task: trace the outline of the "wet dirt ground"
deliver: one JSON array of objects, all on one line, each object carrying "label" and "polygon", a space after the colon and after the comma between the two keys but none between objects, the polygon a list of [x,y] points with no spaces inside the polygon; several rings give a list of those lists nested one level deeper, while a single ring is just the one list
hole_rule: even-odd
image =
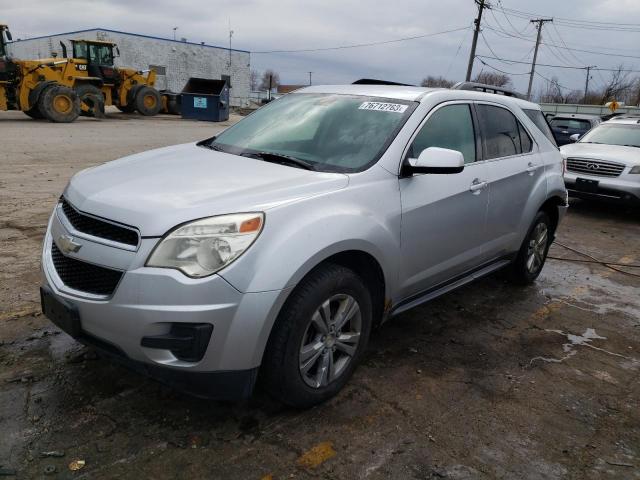
[{"label": "wet dirt ground", "polygon": [[[0,118],[0,346],[0,473],[13,478],[133,478],[282,479],[287,478],[370,479],[493,478],[510,479],[640,479],[640,279],[599,265],[550,259],[536,284],[525,288],[511,286],[498,273],[393,319],[374,334],[364,362],[344,391],[330,402],[307,411],[296,411],[276,404],[259,390],[248,403],[224,404],[191,398],[117,366],[67,337],[38,313],[39,253],[47,217],[69,177],[78,170],[137,151],[209,137],[225,125],[182,121],[173,117],[142,118],[113,114],[106,120],[83,119],[69,126],[32,121],[20,114],[3,112]],[[640,264],[640,211],[575,201],[558,234],[558,241],[612,263]],[[579,259],[578,255],[554,245],[551,256]]]}]

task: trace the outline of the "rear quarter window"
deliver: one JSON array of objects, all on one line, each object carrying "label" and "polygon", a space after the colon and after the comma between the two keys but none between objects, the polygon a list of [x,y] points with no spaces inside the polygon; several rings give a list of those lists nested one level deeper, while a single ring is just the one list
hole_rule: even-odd
[{"label": "rear quarter window", "polygon": [[544,135],[551,141],[553,145],[557,146],[555,138],[550,128],[546,118],[540,110],[530,109],[523,109],[524,112],[529,118]]}]

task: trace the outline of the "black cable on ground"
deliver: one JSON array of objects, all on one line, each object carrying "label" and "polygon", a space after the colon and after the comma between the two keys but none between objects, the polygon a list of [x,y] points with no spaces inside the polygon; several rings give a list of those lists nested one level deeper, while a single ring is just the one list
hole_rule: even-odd
[{"label": "black cable on ground", "polygon": [[573,259],[562,257],[547,256],[549,258],[562,261],[585,263],[592,263],[599,264],[617,272],[627,275],[640,278],[640,275],[635,273],[623,270],[616,267],[635,268],[640,268],[640,265],[636,264],[624,264],[599,260],[591,255],[568,246],[556,241],[553,243],[575,253],[589,258],[591,260],[579,259]]}]

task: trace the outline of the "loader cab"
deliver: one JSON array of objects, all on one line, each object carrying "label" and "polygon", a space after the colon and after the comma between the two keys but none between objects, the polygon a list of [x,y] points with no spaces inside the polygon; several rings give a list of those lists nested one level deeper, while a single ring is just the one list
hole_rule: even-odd
[{"label": "loader cab", "polygon": [[12,39],[11,35],[6,25],[0,25],[0,82],[10,82],[15,81],[16,75],[16,65],[8,57],[7,45]]},{"label": "loader cab", "polygon": [[[78,59],[82,59],[87,61],[86,69],[89,76],[100,78],[107,84],[115,83],[117,77],[117,73],[114,64],[114,50],[117,51],[116,45],[110,42],[79,40],[72,40],[73,52],[73,58]],[[84,66],[79,64],[76,68]]]},{"label": "loader cab", "polygon": [[6,25],[0,25],[0,58],[6,57],[8,53],[7,50],[7,46],[8,42],[12,41],[12,37],[10,31]]}]

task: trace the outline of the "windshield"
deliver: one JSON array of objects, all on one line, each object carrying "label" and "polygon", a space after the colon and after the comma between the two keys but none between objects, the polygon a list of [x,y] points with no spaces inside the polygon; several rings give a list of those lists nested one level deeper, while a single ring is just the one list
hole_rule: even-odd
[{"label": "windshield", "polygon": [[640,147],[640,125],[623,125],[603,124],[588,132],[584,137],[580,139],[579,143],[599,143],[613,145],[622,145]]},{"label": "windshield", "polygon": [[74,58],[84,59],[89,60],[90,63],[98,65],[113,65],[112,45],[95,44],[83,42],[74,42],[73,46],[74,54]]},{"label": "windshield", "polygon": [[301,94],[286,95],[260,109],[219,135],[210,146],[236,155],[264,153],[290,157],[303,161],[315,170],[349,172],[362,171],[377,161],[416,106],[414,102],[361,96],[330,94]]},{"label": "windshield", "polygon": [[97,65],[113,65],[112,49],[111,45],[105,45],[89,44],[89,54],[90,62]]}]

